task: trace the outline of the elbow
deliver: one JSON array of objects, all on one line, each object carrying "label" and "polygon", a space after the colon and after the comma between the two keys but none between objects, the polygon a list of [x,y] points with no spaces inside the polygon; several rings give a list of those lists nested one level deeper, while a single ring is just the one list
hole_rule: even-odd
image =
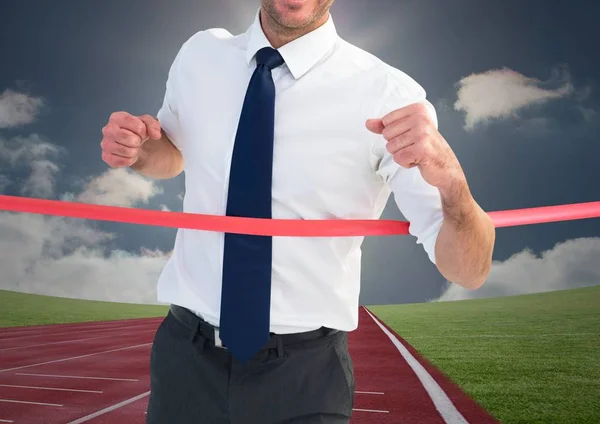
[{"label": "elbow", "polygon": [[472,290],[476,290],[481,288],[485,283],[489,277],[492,267],[493,243],[492,243],[485,258],[480,262],[478,266],[473,267],[472,272],[462,278],[458,279],[457,283],[467,289]]},{"label": "elbow", "polygon": [[449,273],[442,273],[443,276],[451,283],[459,285],[464,288],[470,290],[476,290],[481,288],[486,282],[488,277],[491,270],[491,266],[477,273],[471,273],[468,275],[452,275]]},{"label": "elbow", "polygon": [[179,158],[181,159],[177,160],[169,174],[162,179],[172,179],[177,177],[183,173],[184,171],[184,165],[183,158]]},{"label": "elbow", "polygon": [[471,290],[475,290],[479,289],[484,285],[488,278],[491,271],[491,261],[488,263],[486,263],[485,267],[481,270],[468,278],[463,280],[458,283],[465,288]]},{"label": "elbow", "polygon": [[[492,262],[495,243],[495,226],[488,214],[482,213],[483,219],[480,220],[476,231],[472,232],[470,236],[457,243],[455,233],[445,233],[445,240],[436,244],[438,264],[438,270],[448,281],[470,290],[476,290],[482,287],[488,279],[492,269]],[[448,241],[448,237],[453,237],[452,241]]]},{"label": "elbow", "polygon": [[[489,278],[492,268],[493,242],[484,258],[480,258],[475,263],[471,262],[470,266],[463,263],[461,267],[449,266],[444,269],[439,269],[442,275],[450,282],[461,286],[469,290],[476,290],[481,288]],[[452,264],[456,264],[455,260]]]}]

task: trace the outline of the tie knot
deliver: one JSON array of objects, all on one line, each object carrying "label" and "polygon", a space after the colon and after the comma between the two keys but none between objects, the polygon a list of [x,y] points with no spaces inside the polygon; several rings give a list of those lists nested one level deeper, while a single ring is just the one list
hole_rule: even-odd
[{"label": "tie knot", "polygon": [[265,65],[271,70],[276,68],[280,66],[284,63],[284,59],[278,51],[270,47],[266,47],[259,50],[256,55],[256,59],[257,65]]}]

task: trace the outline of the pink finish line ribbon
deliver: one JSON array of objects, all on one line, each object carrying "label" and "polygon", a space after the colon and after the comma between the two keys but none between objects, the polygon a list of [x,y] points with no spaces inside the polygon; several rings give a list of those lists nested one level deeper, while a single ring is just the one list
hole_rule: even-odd
[{"label": "pink finish line ribbon", "polygon": [[[271,219],[246,218],[140,209],[51,200],[0,195],[0,210],[15,212],[28,213],[144,225],[191,229],[216,232],[255,235],[293,237],[334,237],[400,235],[408,234],[409,223],[404,221],[390,220],[350,220],[342,219],[308,220]],[[496,227],[506,227],[593,218],[600,218],[600,202],[594,202],[503,211],[488,212]]]}]

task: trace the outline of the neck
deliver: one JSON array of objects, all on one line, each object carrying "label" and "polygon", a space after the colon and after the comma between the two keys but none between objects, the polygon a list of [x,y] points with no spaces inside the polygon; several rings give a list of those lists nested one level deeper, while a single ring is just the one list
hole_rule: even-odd
[{"label": "neck", "polygon": [[290,28],[282,26],[269,16],[264,9],[260,9],[260,22],[264,33],[266,37],[271,44],[273,48],[277,49],[315,30],[325,24],[329,17],[329,13],[318,19],[308,26],[300,28]]}]

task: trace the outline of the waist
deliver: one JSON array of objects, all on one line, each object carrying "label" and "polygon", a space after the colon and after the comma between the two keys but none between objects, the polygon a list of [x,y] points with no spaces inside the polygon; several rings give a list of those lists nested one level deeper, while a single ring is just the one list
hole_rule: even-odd
[{"label": "waist", "polygon": [[[190,329],[190,333],[197,334],[211,342],[214,346],[219,347],[226,348],[222,343],[219,336],[219,328],[207,322],[189,309],[176,305],[171,305],[169,311],[173,317]],[[339,330],[326,327],[321,327],[314,330],[291,333],[279,334],[271,333],[271,338],[265,347],[267,349],[283,345],[284,346],[299,344],[329,336],[339,332]]]},{"label": "waist", "polygon": [[[271,324],[271,334],[278,334],[278,335],[294,333],[300,333],[312,331],[317,329],[321,327],[320,325],[316,326],[307,326],[306,323],[296,323],[293,325]],[[212,326],[216,328],[219,326],[215,323],[219,322],[219,318],[214,316],[201,313],[195,310],[190,308],[185,308],[193,313],[203,321]]]}]

